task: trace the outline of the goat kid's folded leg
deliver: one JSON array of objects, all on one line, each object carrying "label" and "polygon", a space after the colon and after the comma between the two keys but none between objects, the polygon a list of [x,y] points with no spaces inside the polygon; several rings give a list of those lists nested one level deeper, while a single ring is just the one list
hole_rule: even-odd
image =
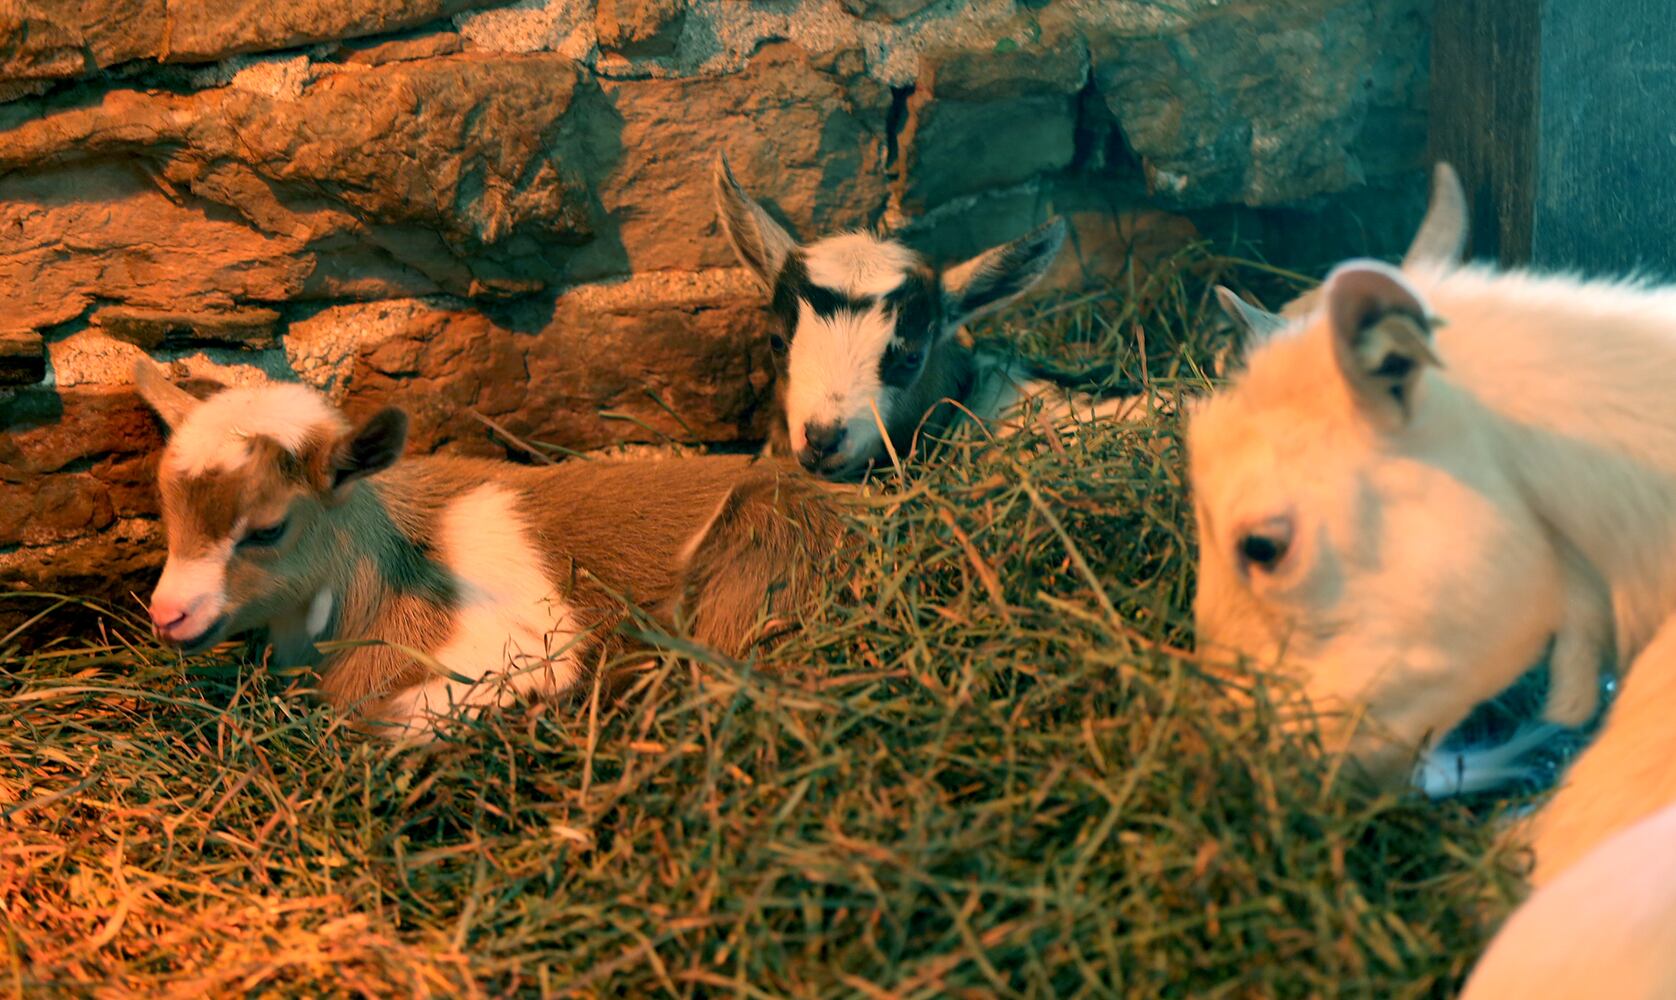
[{"label": "goat kid's folded leg", "polygon": [[808,605],[817,589],[820,563],[842,539],[845,530],[828,489],[803,477],[768,473],[735,486],[683,554],[678,617],[685,617],[694,638],[728,655],[739,655],[748,647],[768,619],[795,613]]}]

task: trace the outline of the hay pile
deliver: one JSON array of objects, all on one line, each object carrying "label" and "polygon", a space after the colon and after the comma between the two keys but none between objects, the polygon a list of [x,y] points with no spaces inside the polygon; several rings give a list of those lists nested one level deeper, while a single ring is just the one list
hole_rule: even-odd
[{"label": "hay pile", "polygon": [[216,993],[263,988],[285,994],[878,996],[1389,997],[1444,995],[1465,971],[1516,885],[1486,823],[1466,807],[1360,793],[1274,726],[1271,711],[1241,712],[1188,654],[1193,532],[1182,479],[1178,394],[1202,389],[1211,347],[1204,286],[1232,265],[1200,253],[1145,287],[1012,316],[1010,326],[1033,331],[1024,348],[1107,358],[1155,387],[1157,416],[1140,424],[1028,433],[998,446],[967,435],[950,461],[885,475],[857,513],[879,541],[834,573],[829,597],[789,639],[747,663],[672,651],[620,700],[589,691],[571,700],[467,723],[434,749],[403,752],[355,738],[232,647],[185,662],[149,643],[138,609],[106,610],[79,641],[32,642],[30,629],[0,640],[0,966],[0,985],[13,992]]}]

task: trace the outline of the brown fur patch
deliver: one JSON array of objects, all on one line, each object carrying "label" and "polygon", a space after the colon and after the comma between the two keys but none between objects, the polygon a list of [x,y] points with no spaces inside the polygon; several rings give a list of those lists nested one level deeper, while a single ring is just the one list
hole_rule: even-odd
[{"label": "brown fur patch", "polygon": [[[442,457],[408,461],[370,480],[399,534],[418,546],[435,537],[446,504],[491,480],[514,490],[525,527],[539,548],[545,574],[570,607],[578,625],[592,634],[576,651],[584,664],[629,645],[612,631],[626,614],[621,597],[672,626],[677,615],[689,621],[694,637],[732,656],[742,652],[763,616],[792,612],[812,594],[815,566],[843,529],[830,489],[786,465],[739,456],[624,462],[575,461],[537,469],[483,460]],[[378,691],[394,693],[425,678],[398,654],[359,652],[327,667],[321,689],[335,705]],[[365,626],[346,620],[341,635],[360,634],[430,650],[446,641],[449,621],[432,600],[433,615],[391,606]],[[374,597],[353,595],[348,604],[371,604]]]},{"label": "brown fur patch", "polygon": [[762,468],[734,485],[683,565],[678,613],[688,619],[694,638],[730,655],[740,655],[759,634],[760,627],[782,616],[794,614],[809,604],[817,588],[823,558],[840,543],[846,531],[829,489],[800,474],[785,469]]},{"label": "brown fur patch", "polygon": [[237,470],[216,470],[195,476],[162,475],[159,486],[171,554],[190,559],[231,535],[241,516],[258,525],[278,521],[291,501],[308,487],[305,470],[299,460],[267,437],[253,437],[250,442],[252,459]]},{"label": "brown fur patch", "polygon": [[444,644],[450,628],[450,605],[390,586],[373,558],[365,557],[357,560],[342,598],[337,634],[341,638],[381,643],[347,650],[328,659],[320,675],[319,693],[329,704],[340,710],[373,711],[383,697],[424,681],[429,671],[400,645],[426,652]]}]

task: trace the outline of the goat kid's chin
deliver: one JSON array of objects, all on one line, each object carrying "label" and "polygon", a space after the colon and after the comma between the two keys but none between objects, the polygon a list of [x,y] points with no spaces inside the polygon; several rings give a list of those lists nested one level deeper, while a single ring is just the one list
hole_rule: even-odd
[{"label": "goat kid's chin", "polygon": [[159,640],[183,654],[192,655],[202,652],[219,642],[229,634],[231,620],[228,614],[222,612],[195,631],[185,631],[175,628],[168,628],[154,623],[154,632]]},{"label": "goat kid's chin", "polygon": [[858,482],[865,479],[876,469],[882,466],[888,467],[888,461],[882,453],[876,455],[864,455],[858,456],[834,455],[805,459],[801,454],[798,460],[805,470],[826,480],[837,482]]},{"label": "goat kid's chin", "polygon": [[853,423],[835,438],[843,443],[837,448],[828,447],[806,434],[788,434],[791,452],[803,470],[830,481],[853,482],[865,479],[874,470],[890,467],[891,463],[887,448],[877,433],[869,426]]}]

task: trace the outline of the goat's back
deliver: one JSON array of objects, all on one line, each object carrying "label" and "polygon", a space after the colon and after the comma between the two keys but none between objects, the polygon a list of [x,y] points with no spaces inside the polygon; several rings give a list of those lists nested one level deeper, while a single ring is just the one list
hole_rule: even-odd
[{"label": "goat's back", "polygon": [[785,461],[747,456],[703,456],[654,460],[574,461],[539,469],[441,458],[454,476],[477,477],[496,473],[518,496],[518,505],[558,587],[588,603],[609,603],[617,595],[666,618],[679,614],[696,639],[732,656],[744,648],[763,619],[788,613],[808,602],[818,581],[817,566],[844,534],[833,486],[816,481]]}]

